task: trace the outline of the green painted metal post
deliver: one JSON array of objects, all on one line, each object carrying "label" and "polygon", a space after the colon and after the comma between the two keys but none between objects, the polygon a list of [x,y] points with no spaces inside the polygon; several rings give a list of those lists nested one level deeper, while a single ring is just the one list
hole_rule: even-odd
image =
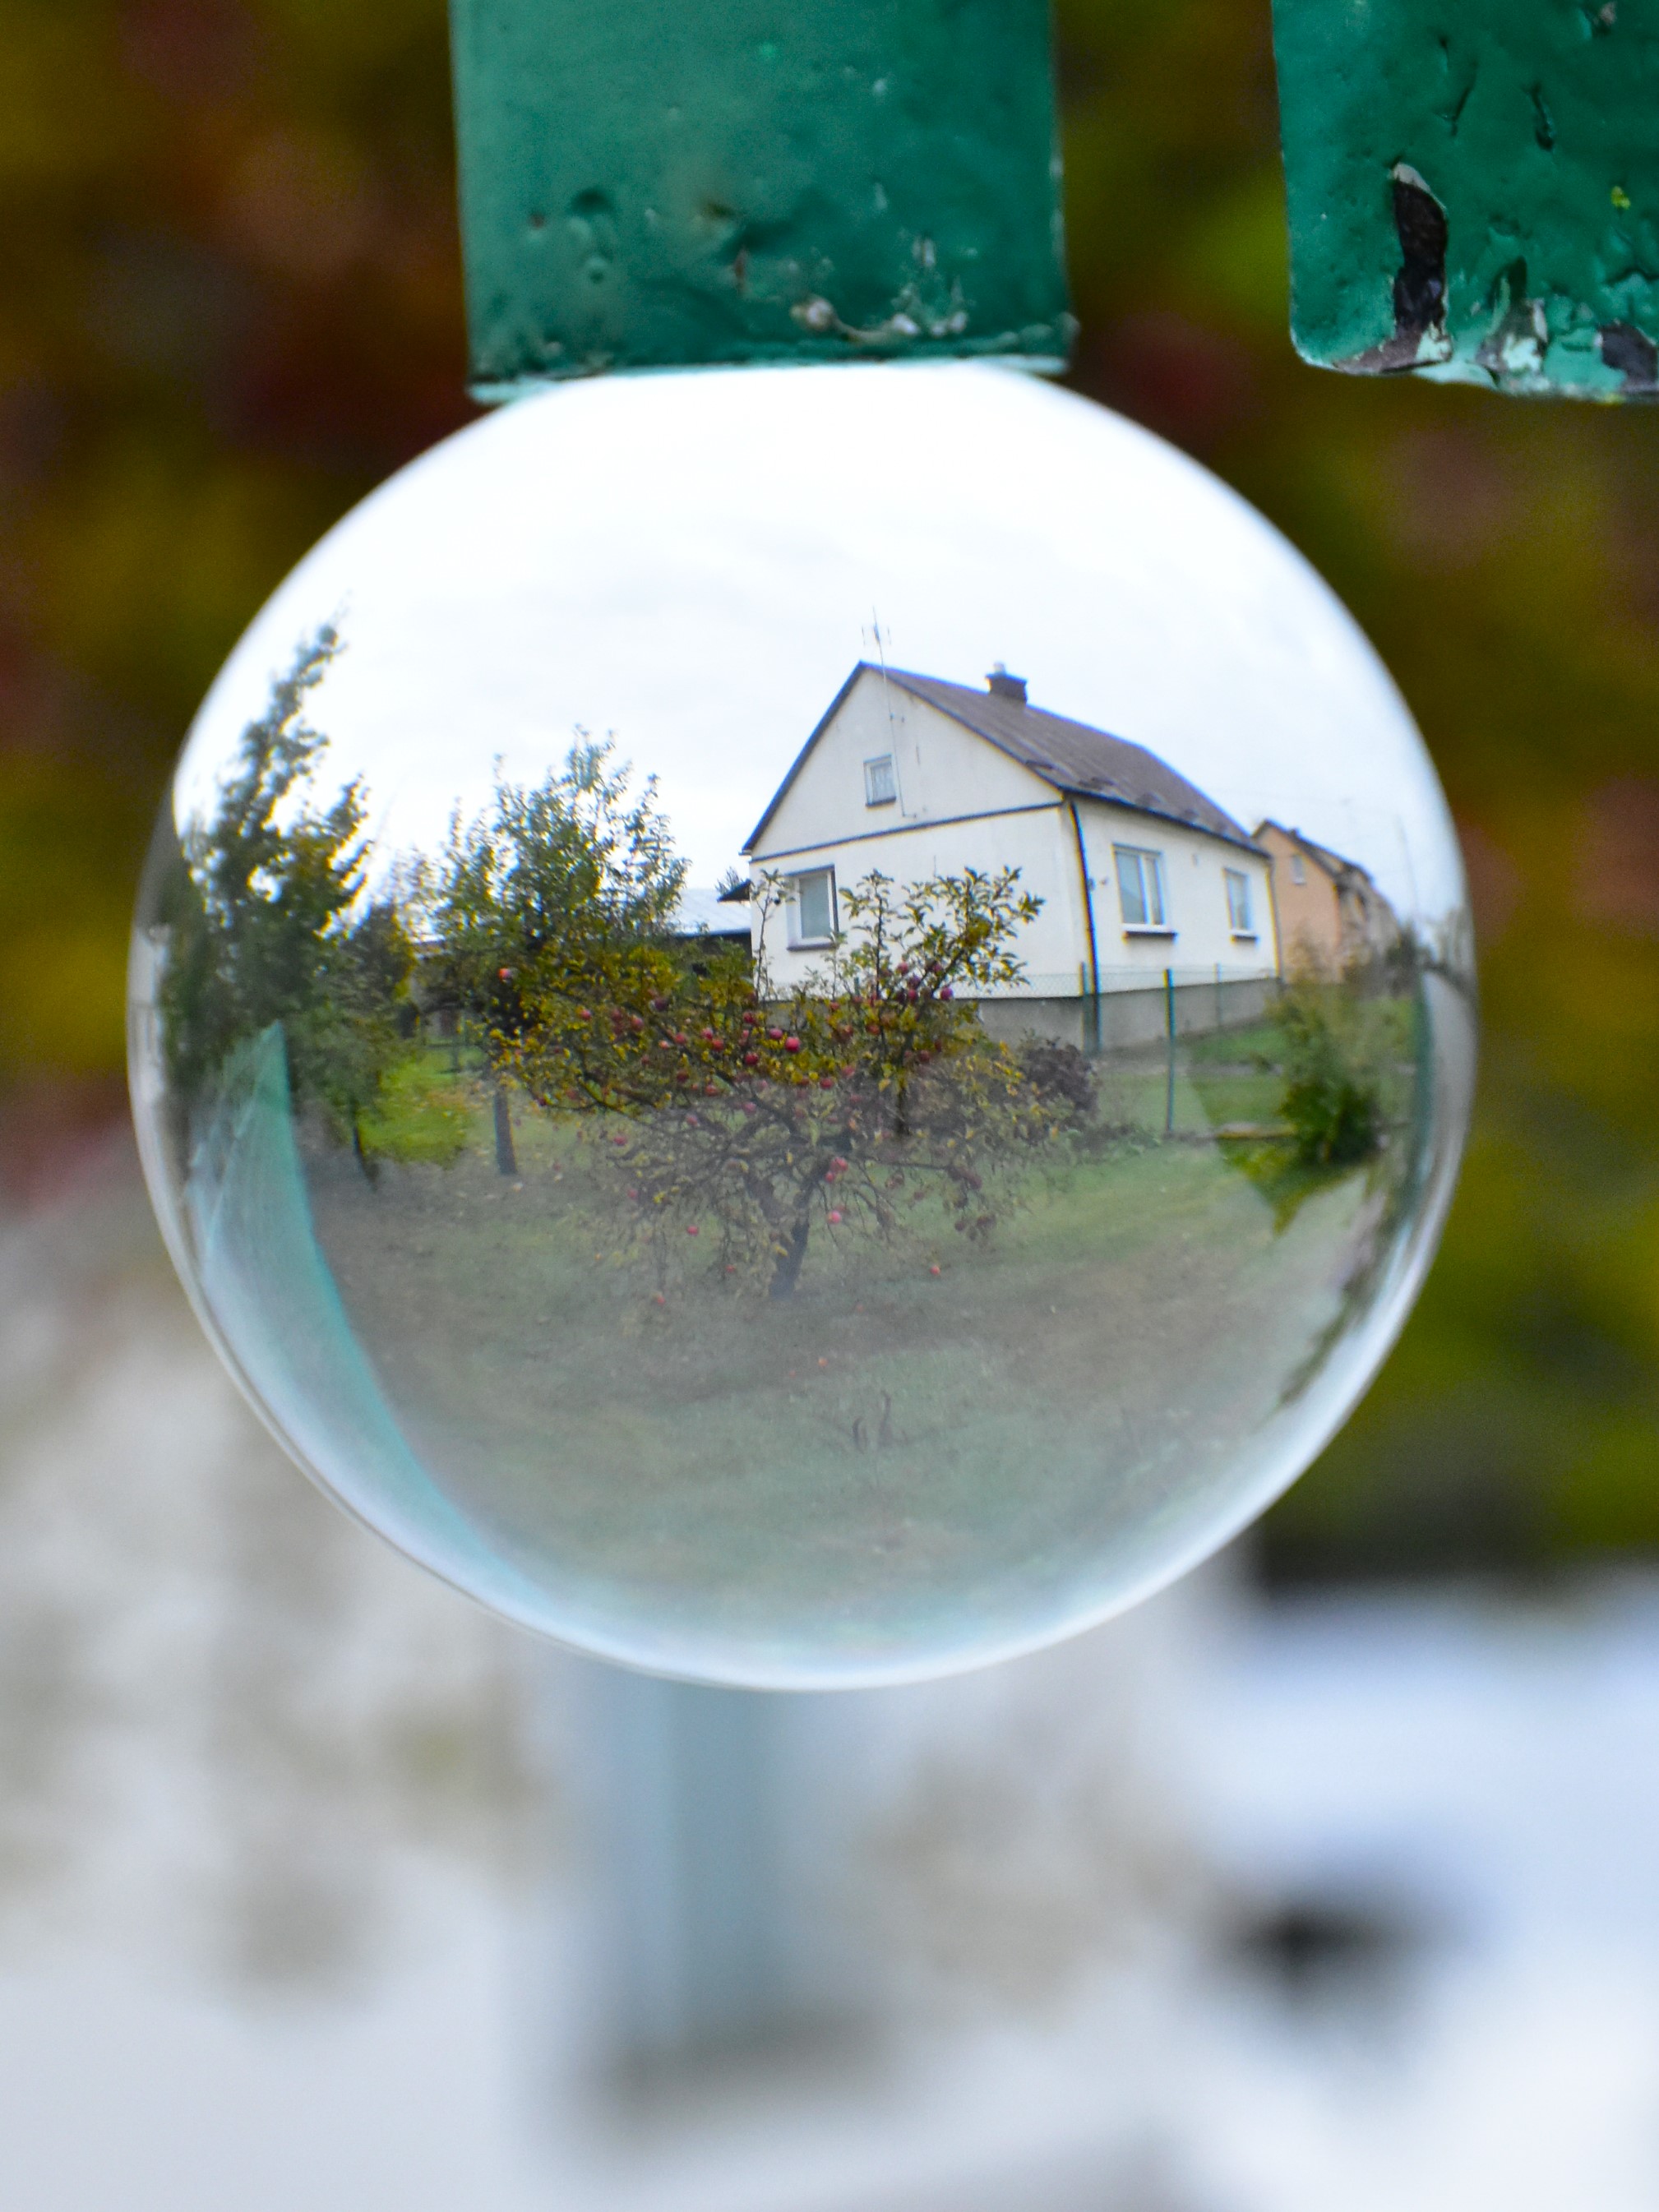
[{"label": "green painted metal post", "polygon": [[1166,1135],[1173,1135],[1175,1127],[1176,1055],[1176,1020],[1175,991],[1172,970],[1166,969],[1164,974],[1166,1030]]},{"label": "green painted metal post", "polygon": [[1291,257],[1293,338],[1310,362],[1358,374],[1401,372],[1513,392],[1618,398],[1659,392],[1659,0],[1273,0]]},{"label": "green painted metal post", "polygon": [[753,362],[985,355],[1061,368],[1073,339],[1063,265],[1048,0],[451,0],[456,106],[474,392],[494,400],[549,380],[611,369]]}]

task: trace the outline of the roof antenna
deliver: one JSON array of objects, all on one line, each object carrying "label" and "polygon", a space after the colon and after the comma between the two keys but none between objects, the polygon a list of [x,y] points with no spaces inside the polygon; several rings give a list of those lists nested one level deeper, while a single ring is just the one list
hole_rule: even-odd
[{"label": "roof antenna", "polygon": [[[884,700],[889,726],[890,745],[896,775],[898,751],[886,659],[886,647],[891,637],[884,638],[878,611],[872,605],[872,632],[883,680]],[[903,803],[902,779],[898,779],[900,786],[899,809],[901,816],[908,815],[908,810]]]}]

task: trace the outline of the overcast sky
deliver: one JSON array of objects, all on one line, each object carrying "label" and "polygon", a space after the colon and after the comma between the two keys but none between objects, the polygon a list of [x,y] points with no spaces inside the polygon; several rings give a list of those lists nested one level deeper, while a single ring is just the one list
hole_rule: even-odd
[{"label": "overcast sky", "polygon": [[1150,746],[1248,825],[1269,814],[1363,861],[1402,913],[1434,919],[1462,897],[1455,845],[1419,739],[1383,668],[1336,599],[1283,538],[1206,471],[1119,417],[1015,370],[958,366],[721,372],[600,380],[559,387],[496,412],[410,465],[344,519],[281,586],[236,647],[194,724],[177,787],[180,817],[198,811],[300,638],[337,617],[349,647],[313,698],[337,780],[361,774],[386,850],[437,844],[453,803],[483,805],[498,754],[512,778],[539,780],[578,728],[616,734],[621,755],[654,773],[693,882],[708,884],[733,862],[777,783],[880,623],[892,665],[971,684],[999,659],[1028,679],[1031,702]]}]

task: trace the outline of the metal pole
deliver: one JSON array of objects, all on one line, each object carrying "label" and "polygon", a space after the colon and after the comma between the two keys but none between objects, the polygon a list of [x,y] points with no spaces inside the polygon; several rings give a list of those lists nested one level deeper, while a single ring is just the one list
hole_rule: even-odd
[{"label": "metal pole", "polygon": [[1101,1048],[1100,1019],[1100,975],[1096,920],[1087,854],[1079,813],[1074,801],[1067,804],[1073,830],[1079,865],[1090,958],[1084,1012],[1084,1050],[1091,1056],[1097,1056]]},{"label": "metal pole", "polygon": [[1175,993],[1172,969],[1166,969],[1164,972],[1166,1020],[1166,1136],[1174,1134],[1176,1103],[1176,1035]]},{"label": "metal pole", "polygon": [[616,1671],[599,1678],[599,1711],[611,1801],[605,1859],[613,1914],[610,1985],[615,2051],[625,2068],[649,2070],[745,2050],[775,2050],[809,2027],[790,1977],[789,1913],[780,1850],[784,1806],[779,1741],[790,1717],[789,1698],[673,1682]]}]

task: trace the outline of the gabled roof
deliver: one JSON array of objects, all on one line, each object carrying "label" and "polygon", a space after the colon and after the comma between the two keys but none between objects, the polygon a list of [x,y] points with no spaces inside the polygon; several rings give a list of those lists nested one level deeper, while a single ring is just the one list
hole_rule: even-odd
[{"label": "gabled roof", "polygon": [[743,848],[748,853],[760,839],[811,752],[860,675],[868,671],[884,673],[887,682],[950,716],[1066,795],[1091,798],[1188,827],[1254,851],[1249,835],[1216,804],[1146,748],[1030,705],[1008,690],[995,693],[892,668],[879,672],[860,660],[816,727]]},{"label": "gabled roof", "polygon": [[1369,871],[1358,862],[1348,859],[1323,846],[1298,830],[1267,818],[1258,823],[1254,835],[1258,840],[1267,830],[1275,830],[1302,850],[1334,878],[1358,877],[1369,886],[1373,881]]}]

